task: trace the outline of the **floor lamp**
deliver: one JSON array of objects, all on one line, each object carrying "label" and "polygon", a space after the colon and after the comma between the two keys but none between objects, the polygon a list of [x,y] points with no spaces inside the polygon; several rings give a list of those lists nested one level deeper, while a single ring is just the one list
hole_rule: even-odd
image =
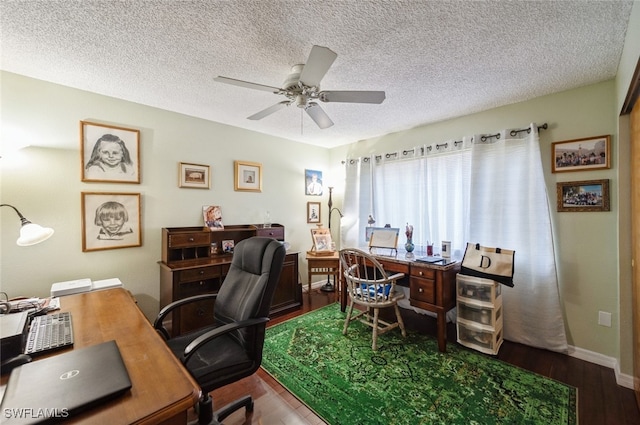
[{"label": "floor lamp", "polygon": [[[343,217],[343,213],[337,207],[333,209],[332,193],[333,187],[328,187],[329,193],[328,207],[329,207],[328,221],[328,225],[329,233],[331,233],[331,217],[333,210],[337,210],[341,219]],[[334,284],[330,280],[330,275],[327,275],[327,283],[321,287],[321,291],[326,292],[334,292],[336,288]]]},{"label": "floor lamp", "polygon": [[24,217],[16,207],[8,204],[0,204],[0,207],[10,207],[16,212],[21,221],[22,225],[20,232],[20,236],[16,243],[20,246],[28,246],[37,244],[44,241],[53,235],[54,231],[53,229],[43,227],[37,224],[32,223]]}]

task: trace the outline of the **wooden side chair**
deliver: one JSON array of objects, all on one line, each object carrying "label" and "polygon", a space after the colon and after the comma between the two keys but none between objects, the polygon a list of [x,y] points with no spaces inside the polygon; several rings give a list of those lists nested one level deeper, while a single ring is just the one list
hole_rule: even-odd
[{"label": "wooden side chair", "polygon": [[[350,301],[342,334],[346,335],[349,324],[355,320],[359,320],[363,323],[373,328],[372,349],[377,351],[377,339],[378,335],[399,327],[404,338],[406,333],[397,302],[404,297],[404,293],[395,291],[396,281],[404,276],[403,272],[389,276],[380,263],[371,255],[361,250],[349,248],[340,251],[340,260],[346,288]],[[388,307],[394,308],[397,321],[392,324],[379,318],[379,310]],[[354,315],[354,304],[361,306],[366,309]]]}]

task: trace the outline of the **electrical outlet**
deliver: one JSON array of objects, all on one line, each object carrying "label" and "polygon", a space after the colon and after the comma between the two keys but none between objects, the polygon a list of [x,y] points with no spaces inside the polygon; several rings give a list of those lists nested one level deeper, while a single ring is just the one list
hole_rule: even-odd
[{"label": "electrical outlet", "polygon": [[603,326],[610,327],[611,327],[611,313],[602,311],[599,311],[599,315],[598,324]]}]

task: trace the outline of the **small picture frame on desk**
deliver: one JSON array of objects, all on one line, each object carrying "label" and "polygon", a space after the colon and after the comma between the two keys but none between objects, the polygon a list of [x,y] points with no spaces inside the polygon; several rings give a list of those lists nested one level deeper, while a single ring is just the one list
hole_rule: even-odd
[{"label": "small picture frame on desk", "polygon": [[234,252],[234,240],[223,240],[222,243],[222,247],[223,253],[228,254],[230,254]]},{"label": "small picture frame on desk", "polygon": [[311,233],[313,242],[313,247],[312,251],[318,254],[324,254],[329,255],[334,252],[333,243],[331,235],[329,229],[323,228],[319,228],[315,229],[311,229]]}]

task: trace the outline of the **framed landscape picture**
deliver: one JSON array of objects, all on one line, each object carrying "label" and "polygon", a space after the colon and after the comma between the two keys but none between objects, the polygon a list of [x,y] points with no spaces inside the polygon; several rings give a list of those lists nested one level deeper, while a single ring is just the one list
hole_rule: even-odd
[{"label": "framed landscape picture", "polygon": [[140,169],[139,142],[140,134],[139,130],[81,121],[80,125],[81,143],[81,181],[87,182],[140,183]]},{"label": "framed landscape picture", "polygon": [[595,137],[556,142],[552,143],[552,173],[562,172],[607,169],[611,167],[610,159],[611,155],[610,148],[610,135],[604,135]]},{"label": "framed landscape picture", "polygon": [[609,179],[603,180],[578,181],[568,182],[561,182],[557,183],[557,210],[560,212],[579,212],[602,211],[610,211]]},{"label": "framed landscape picture", "polygon": [[141,218],[141,208],[140,201],[142,196],[138,193],[113,193],[81,192],[82,217],[82,248],[83,252],[133,247],[141,246],[142,235]]},{"label": "framed landscape picture", "polygon": [[210,189],[210,167],[207,165],[194,164],[179,162],[179,187],[186,188],[193,188]]}]

